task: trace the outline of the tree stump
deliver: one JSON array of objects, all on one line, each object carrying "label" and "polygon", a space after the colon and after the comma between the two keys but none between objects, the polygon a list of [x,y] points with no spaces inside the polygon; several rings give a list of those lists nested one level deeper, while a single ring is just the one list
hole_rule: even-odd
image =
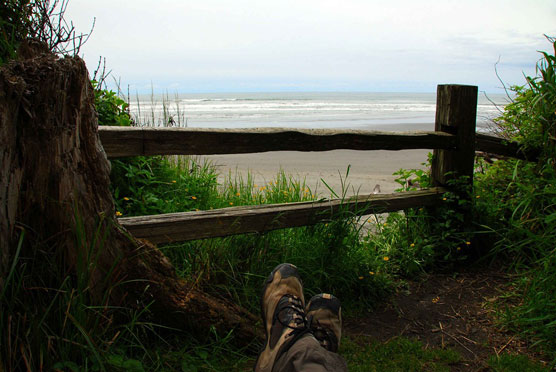
[{"label": "tree stump", "polygon": [[[0,182],[0,290],[13,256],[20,230],[26,229],[25,249],[33,249],[33,239],[48,240],[50,246],[62,247],[64,262],[70,272],[91,264],[87,259],[91,254],[99,256],[90,276],[90,286],[98,298],[102,298],[110,287],[112,304],[134,307],[149,306],[158,322],[175,327],[206,331],[213,326],[219,331],[227,332],[234,328],[237,341],[247,343],[258,337],[256,326],[257,319],[250,313],[236,305],[210,296],[178,277],[171,263],[157,248],[148,242],[133,238],[116,221],[114,204],[109,188],[110,164],[99,141],[97,117],[94,105],[94,94],[84,62],[79,58],[59,58],[50,53],[27,53],[24,60],[11,62],[0,69],[0,155],[2,176]],[[105,285],[108,274],[110,283],[119,282],[117,286]],[[106,238],[94,239],[100,235]]]}]

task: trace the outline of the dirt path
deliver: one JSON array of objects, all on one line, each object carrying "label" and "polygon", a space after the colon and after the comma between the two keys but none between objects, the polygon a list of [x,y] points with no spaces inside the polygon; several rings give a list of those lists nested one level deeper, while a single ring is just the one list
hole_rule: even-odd
[{"label": "dirt path", "polygon": [[383,342],[397,336],[403,336],[419,340],[427,347],[448,347],[456,350],[462,355],[462,361],[453,367],[452,371],[487,371],[486,362],[490,356],[504,352],[527,354],[536,360],[540,356],[531,354],[526,343],[500,329],[494,322],[494,312],[492,304],[510,285],[511,278],[506,274],[499,271],[482,270],[453,273],[448,275],[438,274],[428,276],[425,280],[408,283],[408,287],[395,294],[389,302],[382,305],[375,311],[360,319],[345,319],[345,335],[366,335]]}]

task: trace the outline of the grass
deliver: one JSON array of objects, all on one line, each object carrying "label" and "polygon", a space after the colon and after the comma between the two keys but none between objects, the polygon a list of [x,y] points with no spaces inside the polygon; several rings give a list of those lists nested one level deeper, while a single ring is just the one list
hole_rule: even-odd
[{"label": "grass", "polygon": [[384,343],[378,342],[370,338],[361,336],[353,339],[345,339],[340,351],[348,363],[349,370],[355,372],[359,371],[363,372],[378,371],[404,371],[409,372],[432,371],[442,372],[451,370],[450,365],[454,364],[460,361],[461,357],[457,352],[449,349],[426,349],[422,343],[401,337],[392,339]]},{"label": "grass", "polygon": [[[540,168],[534,163],[524,164],[514,161],[494,165],[482,176],[479,184],[482,202],[477,206],[483,211],[481,222],[493,243],[493,248],[488,258],[509,261],[511,270],[519,274],[513,285],[514,290],[506,294],[503,301],[498,304],[498,314],[503,326],[527,339],[531,340],[533,345],[540,347],[556,360],[556,252],[554,244],[556,240],[556,227],[552,220],[556,215],[556,173],[551,165]],[[498,187],[501,182],[505,187]]]},{"label": "grass", "polygon": [[526,76],[526,86],[511,87],[516,96],[496,121],[506,136],[518,142],[525,148],[537,147],[541,150],[537,162],[527,162],[516,160],[498,161],[493,164],[481,164],[475,187],[480,198],[476,204],[476,216],[484,235],[484,240],[493,247],[487,257],[492,260],[506,260],[510,262],[510,268],[519,274],[513,286],[514,290],[506,295],[506,301],[499,303],[499,316],[502,326],[518,334],[546,353],[556,365],[556,252],[555,248],[556,234],[556,147],[554,142],[556,130],[556,46],[556,39],[547,37],[553,48],[553,53],[541,52],[543,58],[537,62],[536,76]]},{"label": "grass", "polygon": [[[292,262],[300,268],[307,297],[324,291],[333,293],[342,299],[347,316],[356,316],[360,311],[369,309],[382,301],[403,278],[412,278],[432,268],[437,263],[458,262],[474,255],[474,246],[469,235],[462,235],[445,223],[451,217],[434,218],[425,210],[416,209],[403,213],[392,213],[375,227],[378,234],[362,235],[358,219],[352,216],[306,227],[279,230],[259,235],[243,235],[166,245],[161,248],[174,264],[180,275],[195,282],[207,292],[230,299],[255,313],[259,311],[259,299],[261,284],[273,267],[282,262]],[[177,161],[166,159],[162,166],[173,168],[176,173],[164,172],[152,175],[154,190],[163,185],[168,203],[155,203],[149,213],[164,213],[177,205],[187,206],[188,210],[218,208],[227,206],[311,200],[315,197],[302,181],[296,180],[281,171],[274,179],[263,185],[255,184],[250,174],[244,177],[230,173],[222,185],[218,185],[215,167],[196,158],[182,158]],[[449,370],[450,364],[457,362],[459,356],[453,351],[427,349],[417,342],[401,339],[385,344],[378,343],[368,338],[346,339],[342,352],[350,363],[350,370]],[[232,346],[233,335],[213,335],[208,340],[195,342],[183,347],[155,347],[154,364],[148,364],[152,370],[163,370],[168,365],[178,368],[183,363],[191,363],[191,370],[248,370],[253,362],[252,349],[239,351]],[[147,182],[142,188],[142,193],[149,193],[150,188]],[[438,242],[443,239],[450,241],[439,249]],[[483,194],[483,203],[490,205],[487,194]],[[447,199],[446,213],[451,213]],[[133,201],[120,198],[121,203]],[[157,167],[149,168],[155,173]]]},{"label": "grass", "polygon": [[86,244],[88,248],[81,251],[90,252],[90,256],[76,259],[76,263],[85,262],[89,264],[75,266],[75,274],[68,274],[65,263],[62,258],[65,257],[64,247],[34,239],[33,235],[22,229],[16,252],[12,260],[10,272],[0,294],[0,359],[7,371],[16,370],[41,370],[52,367],[58,363],[69,363],[93,366],[99,370],[106,370],[104,357],[112,347],[119,344],[121,340],[129,339],[129,333],[134,331],[130,325],[121,326],[113,324],[115,317],[123,313],[132,318],[137,314],[106,306],[111,287],[107,288],[102,299],[94,296],[89,285],[96,255],[102,247],[103,235],[100,230],[90,237],[84,236],[79,217],[75,216],[78,223],[75,232],[76,244]]},{"label": "grass", "polygon": [[[378,250],[370,250],[360,239],[360,227],[356,218],[351,216],[308,227],[280,230],[258,235],[245,235],[165,245],[160,247],[171,260],[184,278],[193,279],[207,291],[219,296],[223,294],[244,307],[257,311],[258,298],[261,282],[278,263],[291,262],[301,268],[309,294],[331,291],[357,302],[362,298],[364,305],[374,303],[388,292],[390,282],[388,264]],[[118,212],[122,215],[137,215],[213,209],[234,206],[292,202],[313,200],[317,197],[306,184],[287,175],[283,171],[277,174],[276,178],[263,185],[255,184],[251,176],[229,175],[221,186],[216,183],[217,176],[214,165],[194,158],[180,158],[176,160],[134,158],[127,162],[113,163],[113,183]]]},{"label": "grass", "polygon": [[[207,292],[230,299],[255,313],[259,312],[259,299],[261,284],[271,270],[280,262],[291,262],[299,267],[307,297],[323,292],[331,292],[342,299],[347,315],[370,309],[390,294],[399,275],[410,273],[403,268],[409,260],[422,263],[412,274],[422,271],[425,266],[420,250],[406,238],[403,245],[396,241],[378,241],[369,237],[361,239],[362,233],[358,218],[350,214],[341,218],[312,226],[274,231],[258,235],[244,235],[164,245],[160,247],[173,263],[181,277],[194,281]],[[198,158],[150,159],[135,158],[126,163],[115,164],[113,175],[118,209],[124,215],[149,214],[217,208],[232,206],[303,201],[318,198],[303,181],[294,179],[282,171],[274,179],[263,185],[255,184],[250,175],[229,174],[222,185],[217,184],[216,168],[211,163],[201,162]],[[243,363],[252,363],[252,359],[243,353],[238,354],[232,349],[226,352],[235,356],[230,365],[224,353],[221,359],[213,353],[211,361],[199,359],[195,350],[205,350],[203,344],[189,347],[187,360],[201,368],[217,370],[225,364],[227,369],[243,368]],[[394,215],[378,227],[381,238],[392,239],[397,228],[404,223],[403,215]],[[179,360],[185,350],[179,348],[156,358]],[[222,345],[219,340],[234,335],[213,335],[209,349]],[[330,190],[338,195],[344,195],[344,190]],[[353,348],[353,355],[364,352]],[[347,179],[341,181],[347,188]],[[353,365],[360,363],[354,359]]]},{"label": "grass", "polygon": [[498,356],[494,355],[488,360],[488,364],[493,372],[519,372],[517,371],[526,372],[549,372],[554,370],[549,367],[543,366],[537,363],[533,362],[526,356],[522,355],[503,354]]}]

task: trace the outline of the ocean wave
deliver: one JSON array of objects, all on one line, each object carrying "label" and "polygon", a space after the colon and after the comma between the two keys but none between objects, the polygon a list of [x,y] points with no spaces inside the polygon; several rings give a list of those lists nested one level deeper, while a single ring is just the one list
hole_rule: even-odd
[{"label": "ocean wave", "polygon": [[[200,123],[216,122],[223,127],[233,127],[242,121],[255,125],[266,126],[285,123],[292,126],[297,122],[304,127],[320,128],[324,125],[329,126],[331,122],[341,122],[343,128],[351,122],[358,127],[362,121],[374,124],[385,124],[398,122],[409,123],[433,123],[436,109],[436,99],[434,94],[381,94],[375,93],[363,94],[317,94],[302,93],[290,94],[254,94],[245,94],[229,95],[205,95],[178,97],[174,100],[167,99],[163,102],[157,102],[150,99],[143,101],[130,102],[130,110],[138,122],[163,122],[170,116],[179,118],[181,122]],[[500,108],[480,98],[478,106],[478,122],[498,115]]]}]

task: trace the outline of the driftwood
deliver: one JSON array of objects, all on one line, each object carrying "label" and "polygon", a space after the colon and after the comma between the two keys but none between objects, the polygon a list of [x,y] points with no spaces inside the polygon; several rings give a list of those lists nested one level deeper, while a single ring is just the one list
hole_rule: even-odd
[{"label": "driftwood", "polygon": [[[109,189],[109,176],[110,166],[99,140],[93,92],[84,62],[78,58],[58,58],[51,54],[39,54],[34,57],[11,63],[0,69],[0,155],[2,176],[0,182],[0,278],[4,278],[21,229],[27,230],[24,250],[32,250],[34,241],[48,241],[48,246],[63,247],[68,273],[82,263],[77,260],[88,258],[88,249],[99,252],[99,261],[92,270],[90,286],[99,297],[106,292],[105,280],[114,263],[115,267],[108,281],[119,281],[110,298],[114,304],[135,307],[149,304],[157,322],[177,327],[206,331],[213,326],[218,330],[228,332],[234,328],[238,341],[251,342],[256,336],[255,317],[238,306],[210,296],[178,277],[173,267],[166,257],[151,243],[133,238],[114,219],[115,208]],[[104,242],[93,245],[95,230],[108,235]],[[86,244],[76,242],[76,230],[80,220],[83,227],[81,238]]]}]

